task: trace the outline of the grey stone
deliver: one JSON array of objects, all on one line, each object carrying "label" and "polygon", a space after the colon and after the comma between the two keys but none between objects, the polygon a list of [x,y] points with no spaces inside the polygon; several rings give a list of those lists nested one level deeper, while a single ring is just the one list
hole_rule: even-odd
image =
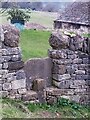
[{"label": "grey stone", "polygon": [[1,77],[0,82],[0,84],[3,84],[4,83],[4,79],[3,81]]},{"label": "grey stone", "polygon": [[13,55],[11,59],[13,61],[20,61],[21,59],[21,55]]},{"label": "grey stone", "polygon": [[46,101],[46,96],[44,90],[41,91],[41,90],[37,92],[38,96],[38,99],[40,103],[45,103]]},{"label": "grey stone", "polygon": [[57,74],[65,74],[66,70],[66,66],[64,65],[60,65],[54,64],[52,68],[52,73]]},{"label": "grey stone", "polygon": [[83,53],[79,51],[78,53],[80,58],[82,59],[83,58],[88,58],[90,56],[88,54],[84,53]]},{"label": "grey stone", "polygon": [[80,95],[73,95],[72,97],[71,95],[71,100],[79,103],[80,99]]},{"label": "grey stone", "polygon": [[11,90],[11,83],[4,83],[3,86],[3,90]]},{"label": "grey stone", "polygon": [[86,83],[87,86],[90,86],[90,80],[87,80]]},{"label": "grey stone", "polygon": [[68,74],[73,74],[75,71],[76,70],[72,68],[72,65],[68,65],[70,66],[66,66],[66,70]]},{"label": "grey stone", "polygon": [[7,56],[20,55],[21,53],[21,51],[19,47],[9,48],[11,47],[5,47],[7,48],[3,48],[2,51],[2,55]]},{"label": "grey stone", "polygon": [[8,95],[9,98],[15,100],[15,95],[11,96],[13,95]]},{"label": "grey stone", "polygon": [[89,58],[83,58],[83,64],[88,64],[89,62]]},{"label": "grey stone", "polygon": [[24,66],[24,62],[22,61],[19,61],[15,62],[9,62],[8,65],[8,69],[11,70],[18,70],[23,68]]},{"label": "grey stone", "polygon": [[63,95],[59,97],[62,98],[67,99],[71,101],[71,96],[67,95]]},{"label": "grey stone", "polygon": [[13,47],[17,47],[19,43],[19,32],[16,28],[9,25],[5,26],[4,24],[3,28],[4,32],[4,43],[6,46]]},{"label": "grey stone", "polygon": [[2,64],[0,64],[0,71],[2,68]]},{"label": "grey stone", "polygon": [[78,65],[76,64],[72,64],[72,69],[74,70],[78,70]]},{"label": "grey stone", "polygon": [[79,70],[83,70],[88,69],[89,65],[87,64],[79,64],[78,66]]},{"label": "grey stone", "polygon": [[52,62],[56,64],[62,65],[71,64],[72,63],[72,59],[53,59]]},{"label": "grey stone", "polygon": [[24,79],[26,78],[24,70],[18,70],[16,73],[16,78],[17,80]]},{"label": "grey stone", "polygon": [[14,73],[8,73],[7,76],[7,81],[12,82],[10,81],[16,80],[16,73],[12,72]]},{"label": "grey stone", "polygon": [[47,96],[47,104],[53,105],[53,104],[57,103],[57,98],[53,96],[49,96],[48,98]]},{"label": "grey stone", "polygon": [[24,101],[37,100],[38,96],[36,92],[31,90],[29,91],[24,95],[22,95],[22,100]]},{"label": "grey stone", "polygon": [[78,63],[82,64],[82,59],[77,58],[73,60],[74,65],[75,64],[80,64]]},{"label": "grey stone", "polygon": [[74,53],[73,55],[68,55],[68,59],[75,59],[77,57]]},{"label": "grey stone", "polygon": [[62,89],[66,88],[64,89],[66,89],[70,87],[70,80],[60,81],[62,82],[58,82],[54,80],[53,81],[53,85],[54,85],[59,88]]},{"label": "grey stone", "polygon": [[10,96],[15,96],[16,93],[17,95],[17,90],[11,89],[9,92]]},{"label": "grey stone", "polygon": [[0,75],[4,75],[8,74],[8,70],[2,70],[4,69],[0,70]]},{"label": "grey stone", "polygon": [[0,97],[4,98],[8,96],[8,91],[0,91]]},{"label": "grey stone", "polygon": [[86,85],[86,81],[84,80],[75,80],[71,82],[70,87],[71,88],[81,89],[83,85],[84,87]]},{"label": "grey stone", "polygon": [[22,79],[24,80],[15,80],[11,82],[12,84],[12,89],[13,89],[26,88],[26,79]]},{"label": "grey stone", "polygon": [[69,55],[73,55],[74,53],[74,51],[72,51],[68,49],[67,49],[66,53]]},{"label": "grey stone", "polygon": [[0,84],[0,91],[2,91],[2,84]]},{"label": "grey stone", "polygon": [[7,74],[2,74],[2,79],[7,79]]},{"label": "grey stone", "polygon": [[25,101],[25,103],[29,103],[34,104],[32,103],[36,104],[34,103],[40,103],[40,101],[38,100],[31,100],[29,101]]},{"label": "grey stone", "polygon": [[69,43],[69,41],[68,36],[63,35],[59,33],[55,33],[51,34],[51,35],[49,39],[49,42],[50,46],[54,49],[58,49],[67,48]]},{"label": "grey stone", "polygon": [[8,53],[7,49],[2,49],[2,55],[6,55],[4,56],[8,55]]},{"label": "grey stone", "polygon": [[83,75],[76,75],[75,79],[76,77],[76,80],[88,80],[89,79],[89,75],[85,75],[81,74]]},{"label": "grey stone", "polygon": [[56,96],[67,95],[73,95],[74,93],[74,89],[69,89],[65,88],[63,89],[59,89],[55,87],[48,87],[50,88],[46,88],[46,95],[49,96],[54,96],[58,97]]},{"label": "grey stone", "polygon": [[18,89],[18,93],[21,94],[25,94],[27,92],[25,88],[23,89]]},{"label": "grey stone", "polygon": [[80,94],[85,94],[86,93],[86,89],[76,89],[74,90],[75,94],[82,93]]},{"label": "grey stone", "polygon": [[8,63],[3,63],[3,67],[2,65],[3,69],[7,69],[8,67]]},{"label": "grey stone", "polygon": [[15,99],[17,99],[21,100],[21,95],[19,94],[15,94]]},{"label": "grey stone", "polygon": [[24,70],[26,75],[27,81],[26,80],[27,85],[27,89],[29,90],[32,89],[32,86],[31,86],[33,82],[33,80],[38,79],[40,78],[45,80],[46,82],[46,86],[51,86],[51,80],[52,76],[50,75],[52,75],[51,71],[52,67],[52,63],[50,58],[39,58],[35,59],[31,59],[27,61],[24,65]]},{"label": "grey stone", "polygon": [[4,60],[4,59],[1,55],[0,58],[0,65]]},{"label": "grey stone", "polygon": [[57,74],[53,74],[53,79],[57,80],[58,81],[67,80],[71,78],[70,74],[65,74],[61,75]]},{"label": "grey stone", "polygon": [[81,95],[79,102],[80,104],[84,104],[85,106],[85,104],[88,105],[89,100],[89,96],[87,95]]},{"label": "grey stone", "polygon": [[65,51],[59,50],[49,50],[49,57],[53,58],[54,59],[58,59],[63,58],[61,59],[67,58],[67,53],[66,55]]},{"label": "grey stone", "polygon": [[62,90],[63,89],[59,89],[55,87],[47,87],[46,90],[46,96],[59,96],[64,93],[64,89]]},{"label": "grey stone", "polygon": [[77,74],[85,74],[85,70],[78,70],[74,72]]},{"label": "grey stone", "polygon": [[3,56],[3,61],[5,62],[9,62],[11,60],[11,56]]}]

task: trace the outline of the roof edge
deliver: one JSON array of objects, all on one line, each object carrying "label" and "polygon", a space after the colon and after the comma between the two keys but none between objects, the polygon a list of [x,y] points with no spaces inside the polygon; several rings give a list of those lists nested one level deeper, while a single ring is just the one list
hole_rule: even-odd
[{"label": "roof edge", "polygon": [[69,21],[62,20],[56,19],[58,20],[54,20],[54,22],[58,21],[59,22],[66,23],[77,24],[90,27],[90,23],[83,23],[79,22]]}]

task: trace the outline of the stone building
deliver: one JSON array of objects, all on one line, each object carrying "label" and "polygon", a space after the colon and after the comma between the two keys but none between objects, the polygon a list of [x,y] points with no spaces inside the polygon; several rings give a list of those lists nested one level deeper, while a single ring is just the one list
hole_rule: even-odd
[{"label": "stone building", "polygon": [[89,16],[90,10],[90,2],[84,2],[86,1],[82,2],[84,1],[80,0],[79,1],[78,3],[78,0],[66,8],[64,12],[62,13],[61,14],[59,18],[60,19],[55,20],[54,23],[54,28],[57,29],[67,29],[77,31],[77,30],[81,32],[85,32],[87,33],[89,31],[90,27],[90,14]]}]

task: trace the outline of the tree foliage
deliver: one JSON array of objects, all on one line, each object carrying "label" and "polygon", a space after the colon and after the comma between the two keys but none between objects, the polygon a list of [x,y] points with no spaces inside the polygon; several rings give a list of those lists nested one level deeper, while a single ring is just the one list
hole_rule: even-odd
[{"label": "tree foliage", "polygon": [[23,10],[17,8],[13,8],[7,11],[9,15],[8,19],[9,19],[12,20],[10,19],[20,20],[29,21],[30,17],[30,12],[29,14]]}]

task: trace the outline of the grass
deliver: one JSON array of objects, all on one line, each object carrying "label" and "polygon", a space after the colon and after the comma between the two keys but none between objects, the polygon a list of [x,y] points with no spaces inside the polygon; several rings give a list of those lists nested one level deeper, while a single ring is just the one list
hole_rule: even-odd
[{"label": "grass", "polygon": [[23,60],[25,61],[31,58],[38,58],[47,57],[48,56],[47,52],[50,47],[48,41],[49,37],[51,33],[47,31],[43,31],[29,30],[23,30],[21,33],[20,42],[21,50],[22,48]]},{"label": "grass", "polygon": [[[59,102],[56,103],[52,105],[45,104],[41,104],[37,103],[38,104],[28,103],[27,105],[21,101],[14,100],[8,99],[4,99],[6,98],[2,99],[2,112],[3,118],[78,118],[76,119],[81,118],[86,118],[90,117],[90,108],[89,108],[86,106],[82,105],[72,102],[69,101],[65,99],[59,99]],[[21,106],[23,106],[23,110],[22,108]],[[69,104],[64,104],[67,103]]]},{"label": "grass", "polygon": [[84,34],[81,36],[88,38],[90,38],[90,34]]},{"label": "grass", "polygon": [[54,105],[42,104],[28,104],[28,109],[33,112],[41,111],[45,110],[43,111],[47,111],[54,114],[51,114],[55,117],[56,115],[56,117],[67,118],[85,118],[89,116],[90,109],[86,106],[84,106],[74,102],[72,102],[66,99],[60,98],[57,103],[53,104]]},{"label": "grass", "polygon": [[[17,104],[14,100],[6,99],[2,99],[2,109],[0,109],[0,116],[2,116],[4,118],[25,118],[29,117],[28,113],[23,112],[23,111],[15,106],[15,102],[18,106],[18,101]],[[0,100],[0,105],[1,103],[1,98]]]}]

